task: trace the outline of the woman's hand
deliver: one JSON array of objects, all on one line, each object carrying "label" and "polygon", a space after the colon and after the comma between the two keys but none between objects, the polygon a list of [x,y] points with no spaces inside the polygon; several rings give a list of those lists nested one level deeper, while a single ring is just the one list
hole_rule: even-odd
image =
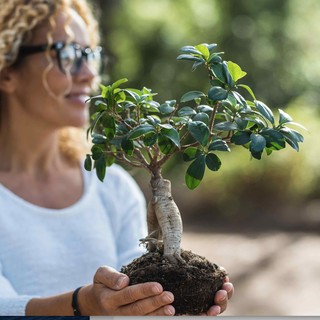
[{"label": "woman's hand", "polygon": [[226,277],[223,285],[221,289],[215,294],[214,301],[214,305],[209,309],[205,315],[210,316],[216,316],[220,314],[226,310],[228,302],[231,298],[234,292],[234,288],[232,283],[230,282],[229,281],[229,277]]},{"label": "woman's hand", "polygon": [[173,316],[175,312],[174,307],[170,305],[174,299],[172,292],[163,291],[161,284],[154,282],[150,282],[129,286],[129,278],[125,275],[109,267],[100,267],[97,271],[94,277],[93,285],[86,286],[81,289],[78,296],[80,312],[84,315],[112,315],[137,316],[142,315]]},{"label": "woman's hand", "polygon": [[[98,269],[95,275],[93,284],[82,288],[79,292],[79,308],[83,315],[111,315],[138,316],[140,315],[173,316],[175,312],[174,308],[171,304],[174,299],[173,294],[167,291],[163,291],[161,284],[154,282],[145,283],[129,286],[129,278],[125,275],[116,271],[115,269],[106,266]],[[233,284],[229,282],[229,278],[227,276],[222,287],[215,295],[214,300],[214,305],[203,315],[212,316],[217,316],[226,310],[228,301],[232,296],[234,292]]]}]

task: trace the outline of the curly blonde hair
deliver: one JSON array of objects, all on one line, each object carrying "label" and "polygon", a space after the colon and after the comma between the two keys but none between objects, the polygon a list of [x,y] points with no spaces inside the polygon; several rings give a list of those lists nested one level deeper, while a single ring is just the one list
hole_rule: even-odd
[{"label": "curly blonde hair", "polygon": [[[0,0],[0,72],[5,68],[15,64],[18,56],[20,47],[26,44],[30,41],[33,30],[46,20],[50,22],[51,26],[54,27],[53,20],[59,11],[65,11],[69,8],[73,9],[81,16],[85,23],[90,36],[91,46],[96,46],[100,41],[97,21],[94,17],[92,8],[86,0]],[[78,128],[65,128],[60,130],[60,149],[71,161],[78,161],[82,157],[88,148],[83,130]],[[4,106],[1,105],[1,91],[0,94],[0,116],[2,115],[1,110]],[[48,39],[50,39],[50,31],[48,31]]]}]

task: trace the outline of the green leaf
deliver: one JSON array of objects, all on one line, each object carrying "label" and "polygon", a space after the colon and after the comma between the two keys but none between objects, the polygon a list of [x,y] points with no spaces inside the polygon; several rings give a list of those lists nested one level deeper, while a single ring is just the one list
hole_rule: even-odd
[{"label": "green leaf", "polygon": [[208,61],[209,64],[215,64],[220,63],[222,62],[222,58],[218,55],[220,54],[214,53],[212,53],[209,58]]},{"label": "green leaf", "polygon": [[192,190],[196,188],[201,182],[203,178],[205,170],[205,164],[206,166],[205,160],[205,156],[202,154],[194,160],[190,165],[187,170],[185,177],[185,181],[188,188]]},{"label": "green leaf", "polygon": [[235,133],[234,133],[230,141],[236,145],[244,145],[251,141],[250,137],[251,133],[246,131],[239,131]]},{"label": "green leaf", "polygon": [[183,46],[180,50],[180,52],[188,54],[196,54],[201,55],[201,52],[197,50],[194,46]]},{"label": "green leaf", "polygon": [[247,90],[253,99],[256,100],[256,98],[251,88],[247,85],[241,84],[236,85],[240,87],[241,87]]},{"label": "green leaf", "polygon": [[233,88],[235,84],[233,79],[228,69],[227,63],[224,61],[222,64],[222,70],[227,82],[229,88]]},{"label": "green leaf", "polygon": [[101,111],[103,111],[107,109],[108,108],[108,104],[101,100],[97,100],[94,102],[95,110],[97,110],[97,112],[96,113],[92,115],[92,119],[94,119],[97,114]]},{"label": "green leaf", "polygon": [[188,124],[188,130],[193,138],[197,141],[202,145],[206,145],[208,142],[208,140],[210,133],[208,126],[204,123],[200,121],[193,121]]},{"label": "green leaf", "polygon": [[126,82],[128,82],[128,79],[127,78],[123,78],[121,79],[120,79],[115,82],[111,85],[111,91],[114,91],[114,89],[118,88],[120,85]]},{"label": "green leaf", "polygon": [[215,78],[219,79],[222,83],[226,84],[227,83],[227,79],[225,77],[223,69],[223,64],[221,63],[215,63],[210,65],[211,67],[211,69],[215,77]]},{"label": "green leaf", "polygon": [[[247,124],[249,125],[250,127],[251,123],[257,124],[255,126],[255,127],[262,128],[268,128],[265,122],[260,119],[261,118],[257,118],[250,116],[252,117],[246,117],[242,119],[250,122],[252,122]],[[252,125],[251,127],[253,127]]]},{"label": "green leaf", "polygon": [[105,115],[102,119],[102,124],[104,128],[104,132],[108,140],[110,140],[114,137],[116,132],[116,128],[115,119],[111,116],[109,116]]},{"label": "green leaf", "polygon": [[147,118],[148,119],[150,124],[154,126],[155,126],[161,123],[161,119],[156,115],[148,115]]},{"label": "green leaf", "polygon": [[143,124],[138,126],[131,131],[128,136],[128,139],[135,139],[143,135],[151,132],[155,132],[155,127],[149,124]]},{"label": "green leaf", "polygon": [[279,109],[278,108],[279,112],[279,124],[282,125],[282,124],[292,122],[293,119],[292,119],[290,115],[284,112],[283,110]]},{"label": "green leaf", "polygon": [[200,98],[204,97],[206,95],[202,92],[198,91],[191,91],[186,93],[181,97],[180,101],[181,103],[190,101]]},{"label": "green leaf", "polygon": [[102,183],[105,177],[106,169],[106,163],[105,159],[103,155],[101,155],[98,160],[95,161],[96,174],[99,179]]},{"label": "green leaf", "polygon": [[239,104],[245,108],[247,107],[247,103],[245,99],[237,92],[235,91],[231,91],[232,94]]},{"label": "green leaf", "polygon": [[84,166],[85,170],[90,171],[92,170],[92,160],[90,155],[88,154],[87,154],[84,162]]},{"label": "green leaf", "polygon": [[303,142],[304,140],[304,139],[303,135],[296,131],[296,130],[286,127],[284,127],[280,129],[280,132],[288,134],[295,140],[298,142]]},{"label": "green leaf", "polygon": [[93,160],[98,160],[103,154],[103,150],[100,146],[96,145],[93,145],[91,149],[92,157]]},{"label": "green leaf", "polygon": [[257,100],[254,101],[256,107],[261,114],[272,124],[274,125],[275,122],[273,113],[271,109],[266,105],[262,102]]},{"label": "green leaf", "polygon": [[284,148],[285,148],[285,138],[283,134],[276,130],[269,128],[265,129],[263,129],[260,133],[266,140],[266,147],[272,150],[280,150]]},{"label": "green leaf", "polygon": [[239,130],[244,130],[253,125],[253,123],[251,124],[249,120],[243,119],[239,117],[236,117],[234,120],[237,125]]},{"label": "green leaf", "polygon": [[231,61],[228,61],[227,64],[228,69],[232,78],[234,82],[236,82],[240,79],[244,77],[247,73],[242,70],[240,66],[235,63]]},{"label": "green leaf", "polygon": [[121,142],[121,147],[126,154],[131,155],[133,154],[134,146],[134,144],[132,140],[127,138],[128,137],[124,137]]},{"label": "green leaf", "polygon": [[257,152],[256,152],[252,150],[251,149],[251,154],[253,158],[260,160],[261,160],[262,154],[263,151]]},{"label": "green leaf", "polygon": [[221,102],[221,105],[226,108],[228,109],[234,114],[239,111],[239,106],[237,101],[233,95],[229,93],[227,98]]},{"label": "green leaf", "polygon": [[128,94],[128,95],[130,95],[128,96],[133,98],[133,100],[136,104],[140,102],[140,96],[141,92],[138,91],[140,90],[130,89],[125,89],[124,92]]},{"label": "green leaf", "polygon": [[185,116],[192,116],[197,114],[197,112],[193,109],[190,107],[187,106],[182,108],[178,110],[178,116],[182,117]]},{"label": "green leaf", "polygon": [[218,86],[215,86],[210,88],[208,94],[208,98],[214,101],[218,101],[226,99],[228,96],[228,91],[224,89],[223,88]]},{"label": "green leaf", "polygon": [[92,142],[92,143],[97,144],[104,144],[106,141],[107,140],[105,136],[100,134],[95,133],[91,136],[93,137]]},{"label": "green leaf", "polygon": [[208,60],[210,55],[210,53],[208,48],[205,44],[202,44],[195,46],[196,50],[200,51],[202,56],[206,59],[204,60]]},{"label": "green leaf", "polygon": [[189,54],[182,54],[180,55],[175,59],[180,60],[187,60],[199,62],[203,62],[204,61],[203,58],[197,57],[193,55]]},{"label": "green leaf", "polygon": [[158,134],[153,133],[149,133],[144,136],[143,141],[146,146],[150,146],[154,145],[157,141],[158,137]]},{"label": "green leaf", "polygon": [[251,142],[250,147],[250,151],[253,151],[254,153],[258,153],[262,151],[266,146],[266,140],[262,135],[253,133],[250,136]]},{"label": "green leaf", "polygon": [[162,136],[166,137],[170,140],[179,148],[180,148],[180,139],[179,134],[175,128],[172,128],[174,127],[168,128],[162,127],[161,132]]},{"label": "green leaf", "polygon": [[208,153],[206,156],[205,161],[208,168],[209,169],[212,171],[218,171],[220,169],[221,165],[221,161],[217,155],[213,153]]},{"label": "green leaf", "polygon": [[196,158],[201,154],[201,150],[199,148],[193,147],[188,147],[188,148],[184,150],[183,155],[183,160],[187,162],[190,161],[194,160]]},{"label": "green leaf", "polygon": [[303,142],[304,141],[304,137],[298,132],[292,129],[285,127],[284,127],[280,129],[280,132],[284,135],[285,139],[285,140],[292,148],[298,152],[299,150],[299,142]]},{"label": "green leaf", "polygon": [[158,137],[158,144],[161,152],[166,155],[174,152],[176,146],[172,141],[171,139],[167,138],[167,137],[160,134]]},{"label": "green leaf", "polygon": [[101,95],[103,98],[107,98],[109,93],[111,89],[111,86],[105,86],[101,84],[100,83]]},{"label": "green leaf", "polygon": [[237,130],[238,128],[237,124],[233,122],[227,121],[223,121],[225,122],[221,122],[214,125],[214,129],[220,131],[230,131]]},{"label": "green leaf", "polygon": [[173,122],[175,126],[183,125],[188,123],[189,121],[189,117],[185,117],[187,116],[183,117],[172,117],[170,120],[172,124]]},{"label": "green leaf", "polygon": [[193,117],[193,121],[201,121],[205,123],[207,126],[209,123],[209,118],[208,114],[204,113],[205,112],[201,112],[197,114]]},{"label": "green leaf", "polygon": [[165,104],[161,104],[159,108],[160,113],[164,114],[168,114],[172,113],[175,109],[176,108],[167,103],[163,103]]},{"label": "green leaf", "polygon": [[198,111],[202,113],[207,113],[205,112],[211,113],[213,110],[213,108],[207,105],[199,105],[197,108]]},{"label": "green leaf", "polygon": [[224,140],[218,139],[216,140],[215,140],[209,145],[208,150],[211,151],[217,150],[218,151],[230,151],[230,149],[228,145]]}]

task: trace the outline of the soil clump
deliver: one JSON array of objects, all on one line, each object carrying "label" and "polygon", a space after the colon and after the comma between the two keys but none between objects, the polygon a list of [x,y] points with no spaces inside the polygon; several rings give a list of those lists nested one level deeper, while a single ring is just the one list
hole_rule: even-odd
[{"label": "soil clump", "polygon": [[163,256],[163,251],[161,247],[155,251],[149,252],[134,260],[128,265],[123,267],[121,271],[130,277],[130,285],[152,281],[158,282],[163,286],[164,290],[173,292],[175,299],[172,305],[175,307],[176,315],[197,315],[207,311],[213,304],[215,293],[222,287],[226,274],[224,270],[220,269],[218,265],[212,263],[205,258],[190,251],[182,250],[181,257],[184,262],[176,265],[169,263]]}]

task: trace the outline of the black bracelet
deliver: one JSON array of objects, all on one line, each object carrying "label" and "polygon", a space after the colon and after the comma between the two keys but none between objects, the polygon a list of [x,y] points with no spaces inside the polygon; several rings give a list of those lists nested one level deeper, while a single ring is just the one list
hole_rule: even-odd
[{"label": "black bracelet", "polygon": [[79,309],[78,300],[78,294],[79,290],[83,287],[82,286],[78,288],[73,292],[72,297],[72,306],[73,312],[75,316],[81,316],[81,313]]}]

